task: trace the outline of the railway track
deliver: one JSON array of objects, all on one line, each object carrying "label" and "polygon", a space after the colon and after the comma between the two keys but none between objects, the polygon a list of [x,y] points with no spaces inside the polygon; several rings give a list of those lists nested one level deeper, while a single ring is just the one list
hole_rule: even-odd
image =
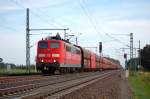
[{"label": "railway track", "polygon": [[46,81],[45,82],[49,80],[49,79],[53,79],[52,80],[57,78],[60,76],[56,75],[53,75],[55,76],[50,76],[46,77],[48,76],[43,76],[32,79],[26,79],[22,80],[18,81],[20,80],[13,82],[1,83],[0,86],[0,90],[3,89],[9,88],[12,87],[22,86],[23,85],[34,84],[42,82]]},{"label": "railway track", "polygon": [[20,76],[6,77],[0,77],[0,84],[7,83],[15,82],[20,81],[29,80],[42,78],[42,76],[40,75],[33,75],[35,76],[31,75],[33,76]]},{"label": "railway track", "polygon": [[[81,77],[85,77],[89,75],[93,74],[95,73],[79,73],[75,74],[61,75],[59,75],[48,76],[41,76],[43,77],[39,79],[29,80],[19,81],[6,83],[0,84],[0,95],[2,96],[6,95],[15,94],[19,92],[25,92],[35,89],[45,86],[47,86],[47,85],[61,82],[70,80],[75,79]],[[73,75],[74,77],[71,76]]]},{"label": "railway track", "polygon": [[6,99],[14,98],[31,99],[39,98],[48,97],[50,98],[56,96],[54,95],[62,92],[60,91],[71,90],[72,88],[76,88],[80,86],[88,85],[88,84],[96,81],[107,77],[116,72],[117,71],[111,71],[107,72],[103,72],[99,73],[100,72],[88,73],[82,73],[74,74],[54,76],[49,77],[41,79],[37,79],[24,81],[12,82],[14,83],[9,84],[9,86],[1,88],[0,91],[1,99],[8,98]]},{"label": "railway track", "polygon": [[[43,76],[35,79],[35,78],[31,80],[32,79],[26,79],[19,81],[12,82],[2,83],[0,85],[0,89],[1,91],[7,89],[7,88],[11,88],[19,86],[19,87],[25,85],[33,84],[37,84],[45,82],[49,83],[53,83],[57,82],[58,78],[60,80],[58,81],[63,81],[65,77],[66,78],[70,77],[73,79],[75,78],[72,78],[72,75],[68,74],[68,75],[63,76],[65,75],[59,75],[47,76]],[[74,77],[79,76],[80,76],[80,73],[78,73],[74,75],[76,76]],[[85,76],[87,73],[84,73]]]}]

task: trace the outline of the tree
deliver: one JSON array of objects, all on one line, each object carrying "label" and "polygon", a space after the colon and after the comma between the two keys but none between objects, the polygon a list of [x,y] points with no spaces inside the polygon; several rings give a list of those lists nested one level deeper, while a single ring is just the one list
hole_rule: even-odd
[{"label": "tree", "polygon": [[113,58],[108,57],[104,57],[111,61],[115,63],[120,65],[120,61]]},{"label": "tree", "polygon": [[2,60],[4,59],[0,58],[0,63],[4,61]]},{"label": "tree", "polygon": [[2,62],[0,62],[0,68],[6,68],[6,65]]},{"label": "tree", "polygon": [[146,45],[141,51],[141,64],[144,68],[146,70],[150,71],[150,45]]},{"label": "tree", "polygon": [[[135,70],[135,69],[138,70],[138,65],[139,61],[138,58],[134,58],[132,59],[127,61],[126,68],[126,69]],[[131,66],[130,67],[130,65],[131,65]]]}]

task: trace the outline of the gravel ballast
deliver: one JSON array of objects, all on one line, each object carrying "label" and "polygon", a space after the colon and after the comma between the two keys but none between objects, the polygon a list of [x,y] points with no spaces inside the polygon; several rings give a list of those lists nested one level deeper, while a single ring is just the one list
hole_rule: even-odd
[{"label": "gravel ballast", "polygon": [[108,78],[106,78],[102,80],[96,82],[92,84],[82,88],[64,96],[60,97],[60,99],[132,99],[132,93],[130,89],[128,84],[128,80],[126,79],[123,71],[117,74],[113,75],[112,75]]}]

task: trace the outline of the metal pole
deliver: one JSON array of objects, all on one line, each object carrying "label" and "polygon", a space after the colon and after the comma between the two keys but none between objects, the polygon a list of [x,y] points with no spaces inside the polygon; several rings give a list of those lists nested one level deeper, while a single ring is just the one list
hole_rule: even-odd
[{"label": "metal pole", "polygon": [[135,57],[134,55],[135,59],[137,55],[136,54],[137,54],[136,51],[138,49],[134,48],[135,53],[134,52]]},{"label": "metal pole", "polygon": [[[133,57],[133,33],[130,33],[130,70],[134,69],[132,68],[133,62],[132,63],[133,59],[132,61]],[[132,73],[132,72],[131,71],[131,73]]]},{"label": "metal pole", "polygon": [[99,42],[99,52],[100,58],[100,62],[99,66],[100,66],[99,68],[103,67],[101,65],[102,59],[102,42]]},{"label": "metal pole", "polygon": [[127,68],[127,56],[125,59],[125,69],[126,69],[130,70]]},{"label": "metal pole", "polygon": [[42,31],[47,30],[45,31],[52,30],[65,30],[63,31],[68,30],[69,30],[69,28],[63,29],[59,28],[51,29],[41,29],[43,28],[39,29],[35,29],[31,28],[30,31]]},{"label": "metal pole", "polygon": [[78,38],[76,36],[76,45],[78,45]]},{"label": "metal pole", "polygon": [[132,53],[131,51],[132,59],[132,65],[134,65],[133,68],[135,73],[135,65],[133,63],[133,33],[131,33],[131,43],[132,47],[131,45]]},{"label": "metal pole", "polygon": [[29,27],[29,8],[27,8],[27,12],[26,15],[27,13],[26,18],[26,62],[27,70],[30,74],[30,39],[29,30],[30,32]]},{"label": "metal pole", "polygon": [[130,35],[130,61],[129,72],[131,69],[131,58],[132,54],[131,56],[131,49],[132,51],[131,46],[131,32]]},{"label": "metal pole", "polygon": [[140,39],[139,41],[139,68],[141,65],[141,55],[140,44]]},{"label": "metal pole", "polygon": [[66,40],[66,29],[64,29],[64,40]]}]

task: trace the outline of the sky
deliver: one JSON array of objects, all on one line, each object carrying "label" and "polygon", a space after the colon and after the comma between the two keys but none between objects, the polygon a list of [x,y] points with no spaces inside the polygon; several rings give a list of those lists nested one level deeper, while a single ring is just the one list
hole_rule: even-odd
[{"label": "sky", "polygon": [[[133,32],[134,43],[134,47],[137,48],[139,39],[141,42],[141,48],[150,43],[150,10],[150,0],[0,0],[0,46],[1,44],[0,51],[0,58],[3,58],[3,61],[7,63],[24,64],[26,63],[26,8],[30,8],[30,28],[48,28],[52,29],[57,28],[69,28],[66,33],[72,34],[78,37],[79,45],[84,47],[98,47],[99,42],[103,42],[103,55],[111,57],[120,60],[122,64],[124,63],[123,54],[122,48],[127,48],[126,44],[129,45],[130,39],[129,34]],[[30,35],[31,55],[31,64],[35,64],[37,42],[43,38],[49,35],[54,35],[59,32],[63,38],[63,31],[31,31],[30,34],[40,34],[38,35]],[[69,40],[73,43],[75,43],[75,37],[73,37]],[[91,50],[95,52],[97,49],[91,48]],[[129,53],[129,50],[125,50],[126,53]]]}]

